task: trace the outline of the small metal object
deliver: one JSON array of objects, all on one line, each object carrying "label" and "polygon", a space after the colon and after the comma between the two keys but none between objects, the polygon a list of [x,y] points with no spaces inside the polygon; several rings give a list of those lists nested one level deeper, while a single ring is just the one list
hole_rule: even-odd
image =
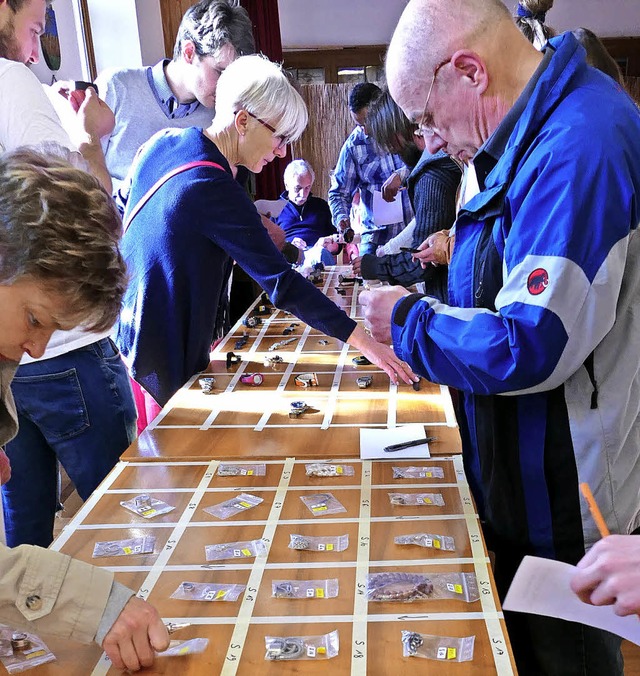
[{"label": "small metal object", "polygon": [[340,287],[336,287],[336,290],[339,295],[344,296],[346,295],[346,289]]},{"label": "small metal object", "polygon": [[298,340],[298,336],[294,336],[285,340],[277,342],[272,345],[268,348],[268,351],[273,351],[277,349],[278,349]]},{"label": "small metal object", "polygon": [[433,592],[433,585],[427,576],[417,574],[396,572],[398,573],[379,573],[370,577],[369,601],[390,601],[409,602],[421,599],[430,598]]},{"label": "small metal object", "polygon": [[241,357],[237,355],[233,352],[228,352],[226,356],[226,367],[227,369],[231,367],[233,365],[235,365],[241,362]]},{"label": "small metal object", "polygon": [[214,394],[215,379],[214,377],[201,377],[198,382],[204,394]]},{"label": "small metal object", "polygon": [[303,537],[299,536],[292,536],[290,544],[291,548],[298,550],[305,550],[309,549],[310,545],[310,541]]},{"label": "small metal object", "polygon": [[318,499],[315,504],[311,505],[311,509],[316,509],[326,507],[333,497],[329,494],[317,494],[309,497]]},{"label": "small metal object", "polygon": [[172,634],[181,629],[191,626],[191,623],[186,622],[180,623],[169,622],[165,624],[168,634]]},{"label": "small metal object", "polygon": [[345,284],[354,284],[357,282],[362,282],[361,278],[357,277],[349,277],[345,275],[340,274],[338,277],[338,281],[340,285]]},{"label": "small metal object", "polygon": [[318,341],[320,345],[328,345],[329,343],[329,341],[325,339],[321,339]]},{"label": "small metal object", "polygon": [[399,495],[395,495],[390,497],[390,504],[395,505],[405,505],[407,500],[403,497]]},{"label": "small metal object", "polygon": [[243,320],[242,324],[249,328],[254,328],[262,324],[262,319],[257,316],[249,316]]},{"label": "small metal object", "polygon": [[411,632],[406,635],[403,640],[407,648],[407,652],[411,655],[416,655],[419,648],[423,645],[424,641],[421,635],[415,632]]},{"label": "small metal object", "polygon": [[373,380],[373,376],[361,376],[356,379],[356,383],[359,389],[365,389],[371,386]]},{"label": "small metal object", "polygon": [[28,608],[33,611],[39,611],[42,607],[42,600],[40,596],[36,594],[32,594],[27,597],[25,603]]},{"label": "small metal object", "polygon": [[136,508],[141,509],[147,509],[151,508],[151,497],[147,494],[143,494],[134,498],[134,504]]},{"label": "small metal object", "polygon": [[228,465],[222,466],[222,465],[218,467],[218,476],[238,476],[242,474],[242,470],[239,466]]},{"label": "small metal object", "polygon": [[276,585],[273,592],[273,596],[276,598],[294,598],[294,589],[292,584],[288,582],[283,582]]},{"label": "small metal object", "polygon": [[296,418],[302,415],[306,411],[308,410],[309,406],[303,401],[293,401],[290,406],[289,417],[292,418]]},{"label": "small metal object", "polygon": [[266,355],[264,359],[264,365],[267,366],[275,367],[276,364],[283,363],[283,359],[282,357],[278,355],[274,355],[272,356]]},{"label": "small metal object", "polygon": [[190,592],[194,591],[195,587],[195,584],[191,582],[183,582],[181,585],[184,592]]},{"label": "small metal object", "polygon": [[271,314],[271,308],[270,308],[263,304],[260,305],[258,305],[255,311],[256,316],[257,315],[267,315]]},{"label": "small metal object", "polygon": [[234,344],[234,349],[241,349],[247,344],[249,337],[248,333],[244,333],[241,337],[236,340]]},{"label": "small metal object", "polygon": [[240,379],[242,383],[255,386],[259,386],[264,382],[264,378],[263,374],[259,373],[251,373],[242,375]]},{"label": "small metal object", "polygon": [[371,365],[372,363],[368,358],[363,355],[359,355],[361,356],[355,357],[351,360],[355,365],[360,366],[367,365]]},{"label": "small metal object", "polygon": [[31,648],[31,642],[27,634],[23,632],[13,632],[11,639],[11,646],[15,652],[25,652]]},{"label": "small metal object", "polygon": [[118,543],[114,542],[108,542],[104,547],[104,552],[110,554],[115,554],[120,552],[122,548],[121,547]]},{"label": "small metal object", "polygon": [[420,379],[416,382],[412,383],[412,387],[414,391],[420,391],[421,387],[420,383],[421,379]]},{"label": "small metal object", "polygon": [[305,650],[304,642],[299,638],[291,637],[279,639],[273,639],[267,650],[266,658],[272,660],[288,660],[297,659],[304,654]]},{"label": "small metal object", "polygon": [[297,375],[294,379],[294,383],[297,387],[306,388],[314,386],[318,386],[318,381],[317,374],[313,373],[304,373]]}]

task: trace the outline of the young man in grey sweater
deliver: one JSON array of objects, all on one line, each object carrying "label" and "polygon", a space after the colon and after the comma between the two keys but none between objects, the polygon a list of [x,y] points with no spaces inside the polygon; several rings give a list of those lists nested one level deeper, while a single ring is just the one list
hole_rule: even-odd
[{"label": "young man in grey sweater", "polygon": [[113,193],[117,192],[123,184],[138,148],[157,132],[168,127],[208,127],[215,113],[215,91],[219,75],[236,57],[255,52],[251,21],[247,13],[242,7],[232,5],[225,0],[200,0],[185,12],[179,28],[172,60],[164,59],[152,67],[102,71],[96,81],[100,94],[115,114],[116,122],[112,134],[101,139],[108,169],[113,181]]}]

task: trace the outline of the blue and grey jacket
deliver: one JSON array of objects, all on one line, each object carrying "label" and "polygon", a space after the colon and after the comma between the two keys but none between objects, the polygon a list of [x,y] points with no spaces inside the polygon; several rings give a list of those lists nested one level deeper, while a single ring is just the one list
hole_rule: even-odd
[{"label": "blue and grey jacket", "polygon": [[456,223],[456,242],[449,272],[449,305],[414,295],[401,300],[394,309],[392,331],[395,351],[422,375],[461,390],[465,466],[481,512],[498,543],[521,555],[530,553],[575,563],[599,535],[578,488],[579,482],[588,482],[612,532],[627,533],[639,525],[640,479],[640,241],[637,227],[640,220],[640,112],[611,79],[585,64],[584,51],[569,33],[550,40],[544,63],[514,107],[520,109],[517,119],[503,120],[512,126],[497,161],[484,180],[484,189],[465,206]]}]

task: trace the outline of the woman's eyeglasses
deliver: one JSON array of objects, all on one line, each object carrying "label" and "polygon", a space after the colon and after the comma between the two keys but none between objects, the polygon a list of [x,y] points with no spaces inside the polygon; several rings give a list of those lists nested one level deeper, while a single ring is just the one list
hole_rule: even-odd
[{"label": "woman's eyeglasses", "polygon": [[[277,130],[271,125],[254,114],[249,111],[245,109],[247,114],[259,122],[269,130],[275,135]],[[288,143],[288,139],[283,136],[278,136],[275,138],[279,139],[279,143],[276,148],[278,150],[282,149],[286,147]]]}]

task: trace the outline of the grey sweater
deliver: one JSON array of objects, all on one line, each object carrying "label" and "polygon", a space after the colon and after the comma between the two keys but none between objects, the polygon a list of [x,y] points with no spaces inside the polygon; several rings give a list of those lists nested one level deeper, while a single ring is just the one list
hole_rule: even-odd
[{"label": "grey sweater", "polygon": [[170,118],[163,108],[149,82],[147,68],[104,70],[96,80],[100,95],[114,112],[116,120],[115,127],[111,135],[102,138],[102,145],[108,170],[113,180],[113,193],[117,192],[126,176],[139,147],[158,131],[167,128],[209,127],[215,114],[213,110],[200,105],[189,115],[179,118]]}]

